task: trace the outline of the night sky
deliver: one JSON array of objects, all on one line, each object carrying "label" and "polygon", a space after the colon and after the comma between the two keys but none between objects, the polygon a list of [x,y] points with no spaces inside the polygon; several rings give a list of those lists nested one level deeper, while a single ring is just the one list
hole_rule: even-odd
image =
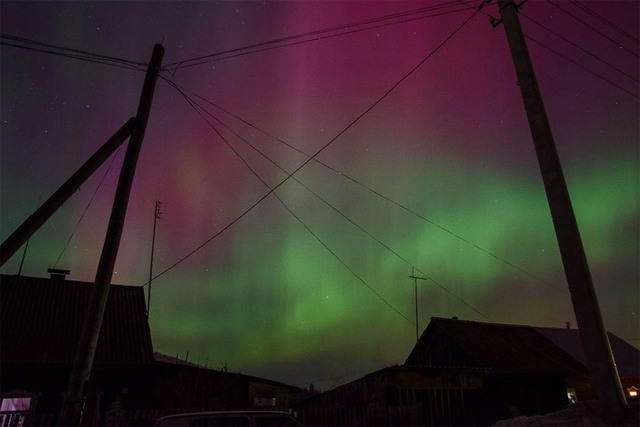
[{"label": "night sky", "polygon": [[[397,1],[159,2],[0,2],[1,33],[147,64],[155,42],[165,47],[163,77],[193,92],[183,92],[207,110],[204,120],[173,86],[159,79],[134,182],[113,283],[140,286],[148,281],[155,200],[163,202],[155,249],[150,320],[154,350],[200,363],[305,386],[330,387],[381,367],[404,362],[415,342],[413,273],[430,278],[418,283],[419,330],[424,330],[431,316],[554,327],[576,324],[535,154],[503,27],[491,28],[488,16],[480,12],[362,118],[346,128],[475,13],[462,5],[401,17],[402,23],[320,39],[242,55],[179,63],[189,59],[295,35],[445,3]],[[640,4],[636,1],[583,2],[596,16],[570,2],[528,1],[521,18],[573,202],[606,327],[637,347],[639,342],[639,158],[638,43]],[[128,119],[135,115],[146,66],[131,69],[95,63],[1,45],[1,236],[3,240]],[[71,269],[70,279],[93,281],[125,149],[104,164],[30,241],[22,274],[42,277],[50,267]],[[219,236],[211,239],[261,198],[278,183],[344,130],[348,129],[317,156],[284,184]],[[17,274],[22,248],[0,271]],[[630,38],[596,18],[600,16],[630,34]],[[495,1],[481,11],[498,17]],[[207,244],[173,268],[168,269],[208,240]],[[226,109],[244,123],[197,96]],[[451,13],[426,19],[412,19],[443,12]]]}]

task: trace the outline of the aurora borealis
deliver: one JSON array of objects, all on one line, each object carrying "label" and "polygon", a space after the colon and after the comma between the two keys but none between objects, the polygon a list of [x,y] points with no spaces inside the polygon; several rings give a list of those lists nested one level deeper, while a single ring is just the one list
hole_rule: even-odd
[{"label": "aurora borealis", "polygon": [[[412,266],[433,280],[419,281],[419,326],[425,328],[431,316],[556,327],[575,320],[525,114],[503,29],[491,27],[485,14],[479,14],[375,107],[316,157],[348,178],[312,161],[294,177],[322,197],[322,201],[292,178],[274,192],[295,216],[272,195],[199,251],[153,281],[150,321],[155,350],[198,362],[299,385],[326,388],[381,367],[404,362],[415,340]],[[638,46],[566,1],[557,4],[618,41],[618,46],[546,1],[527,1],[522,22],[567,180],[606,327],[637,347],[639,342],[639,158]],[[460,5],[459,12],[168,70],[162,75],[311,156],[341,132],[474,13]],[[443,3],[398,1],[222,2],[0,2],[2,33],[146,63],[156,42],[166,49],[164,65],[243,46]],[[128,118],[135,114],[144,73],[1,45],[0,234],[3,240]],[[161,273],[227,226],[269,190],[173,87],[161,80],[158,84],[133,188],[113,283],[141,286],[148,281],[154,202],[163,202],[155,247],[154,274]],[[120,150],[110,168],[108,160],[31,240],[22,273],[41,277],[53,266],[95,192],[93,200],[56,267],[71,269],[70,279],[93,281],[124,150]],[[194,98],[226,126],[204,115],[264,181],[273,187],[287,175],[246,145],[227,126],[290,173],[308,158],[198,98]],[[607,19],[638,38],[640,5],[635,0],[585,3]],[[20,263],[21,249],[0,271],[15,275]],[[541,24],[580,46],[584,51],[549,32]],[[497,17],[495,2],[482,11]]]}]

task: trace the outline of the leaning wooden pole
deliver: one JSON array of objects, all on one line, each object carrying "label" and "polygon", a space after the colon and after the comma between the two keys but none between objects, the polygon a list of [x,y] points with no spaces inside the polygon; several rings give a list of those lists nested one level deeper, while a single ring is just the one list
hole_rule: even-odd
[{"label": "leaning wooden pole", "polygon": [[601,314],[580,235],[553,137],[518,16],[518,7],[512,0],[499,0],[499,7],[516,71],[543,180],[575,314],[589,372],[599,405],[601,414],[606,422],[618,423],[624,415],[627,405],[613,357]]},{"label": "leaning wooden pole", "polygon": [[62,206],[116,149],[130,136],[135,122],[135,118],[131,118],[109,139],[47,200],[14,231],[0,246],[0,266],[4,265],[22,245],[26,243],[33,234]]},{"label": "leaning wooden pole", "polygon": [[157,44],[154,48],[152,57],[148,67],[136,116],[136,122],[132,132],[121,171],[105,239],[93,287],[91,300],[86,312],[82,331],[61,413],[58,421],[58,425],[79,425],[81,421],[81,414],[84,386],[90,375],[108,296],[109,290],[122,233],[129,197],[142,142],[145,132],[153,97],[154,90],[164,54],[163,45]]}]

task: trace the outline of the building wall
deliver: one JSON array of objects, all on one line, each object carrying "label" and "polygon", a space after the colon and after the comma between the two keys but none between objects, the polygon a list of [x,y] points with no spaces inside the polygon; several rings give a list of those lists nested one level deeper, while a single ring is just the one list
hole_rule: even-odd
[{"label": "building wall", "polygon": [[397,367],[383,370],[310,399],[293,408],[304,425],[329,425],[352,426],[381,425],[477,425],[483,420],[473,413],[474,407],[470,402],[479,397],[483,382],[481,374],[442,369],[437,370]]}]

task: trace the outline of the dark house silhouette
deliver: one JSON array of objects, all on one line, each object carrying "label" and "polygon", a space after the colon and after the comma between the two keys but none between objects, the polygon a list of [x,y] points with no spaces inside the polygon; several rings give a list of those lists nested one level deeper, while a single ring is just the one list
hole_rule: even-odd
[{"label": "dark house silhouette", "polygon": [[303,390],[280,382],[233,372],[213,369],[156,352],[155,352],[157,381],[156,386],[161,416],[176,413],[208,411],[251,410],[262,410],[289,411],[291,400],[296,400],[305,394]]},{"label": "dark house silhouette", "polygon": [[[162,416],[182,412],[224,410],[288,410],[291,401],[305,396],[303,390],[279,382],[237,373],[214,370],[172,357],[153,352],[144,296],[143,287],[111,285],[89,384],[82,425],[121,425],[148,424]],[[0,274],[0,352],[1,397],[0,426],[11,425],[21,419],[28,425],[55,425],[61,409],[82,328],[85,310],[89,304],[93,284],[65,279],[64,274],[54,274],[50,279]]]},{"label": "dark house silhouette", "polygon": [[[404,365],[384,369],[300,403],[295,408],[305,425],[491,425],[499,420],[521,415],[543,414],[559,410],[577,400],[593,399],[593,395],[580,344],[578,330],[562,328],[539,328],[528,326],[486,323],[434,317],[411,352]],[[640,386],[640,352],[614,335],[609,334],[624,388],[632,392]]]},{"label": "dark house silhouette", "polygon": [[[611,332],[608,332],[608,337],[623,389],[627,397],[638,397],[632,395],[632,387],[640,388],[640,351]],[[534,328],[540,333],[581,363],[586,366],[586,360],[582,346],[579,331],[576,329],[562,328]],[[569,378],[567,382],[568,388],[575,390],[576,396],[576,400],[581,401],[595,399],[595,394],[589,379],[584,380]]]},{"label": "dark house silhouette", "polygon": [[[85,311],[91,297],[92,283],[68,280],[62,275],[42,278],[8,275],[0,275],[1,316],[0,321],[1,352],[0,357],[2,402],[24,402],[29,399],[29,408],[25,411],[30,425],[53,425],[56,421],[67,386],[81,331]],[[155,378],[153,349],[147,320],[143,289],[139,287],[112,285],[110,291],[87,392],[87,399],[83,424],[94,425],[104,420],[110,408],[129,409],[148,406],[153,396]],[[7,397],[19,398],[11,401]]]},{"label": "dark house silhouette", "polygon": [[578,382],[586,381],[588,374],[585,366],[544,336],[535,327],[525,326],[475,322],[455,319],[433,318],[405,362],[408,366],[456,366],[481,367],[489,369],[488,375],[483,379],[483,404],[476,408],[484,422],[491,424],[497,420],[520,415],[544,414],[561,409],[569,403],[566,384],[568,379]]}]

